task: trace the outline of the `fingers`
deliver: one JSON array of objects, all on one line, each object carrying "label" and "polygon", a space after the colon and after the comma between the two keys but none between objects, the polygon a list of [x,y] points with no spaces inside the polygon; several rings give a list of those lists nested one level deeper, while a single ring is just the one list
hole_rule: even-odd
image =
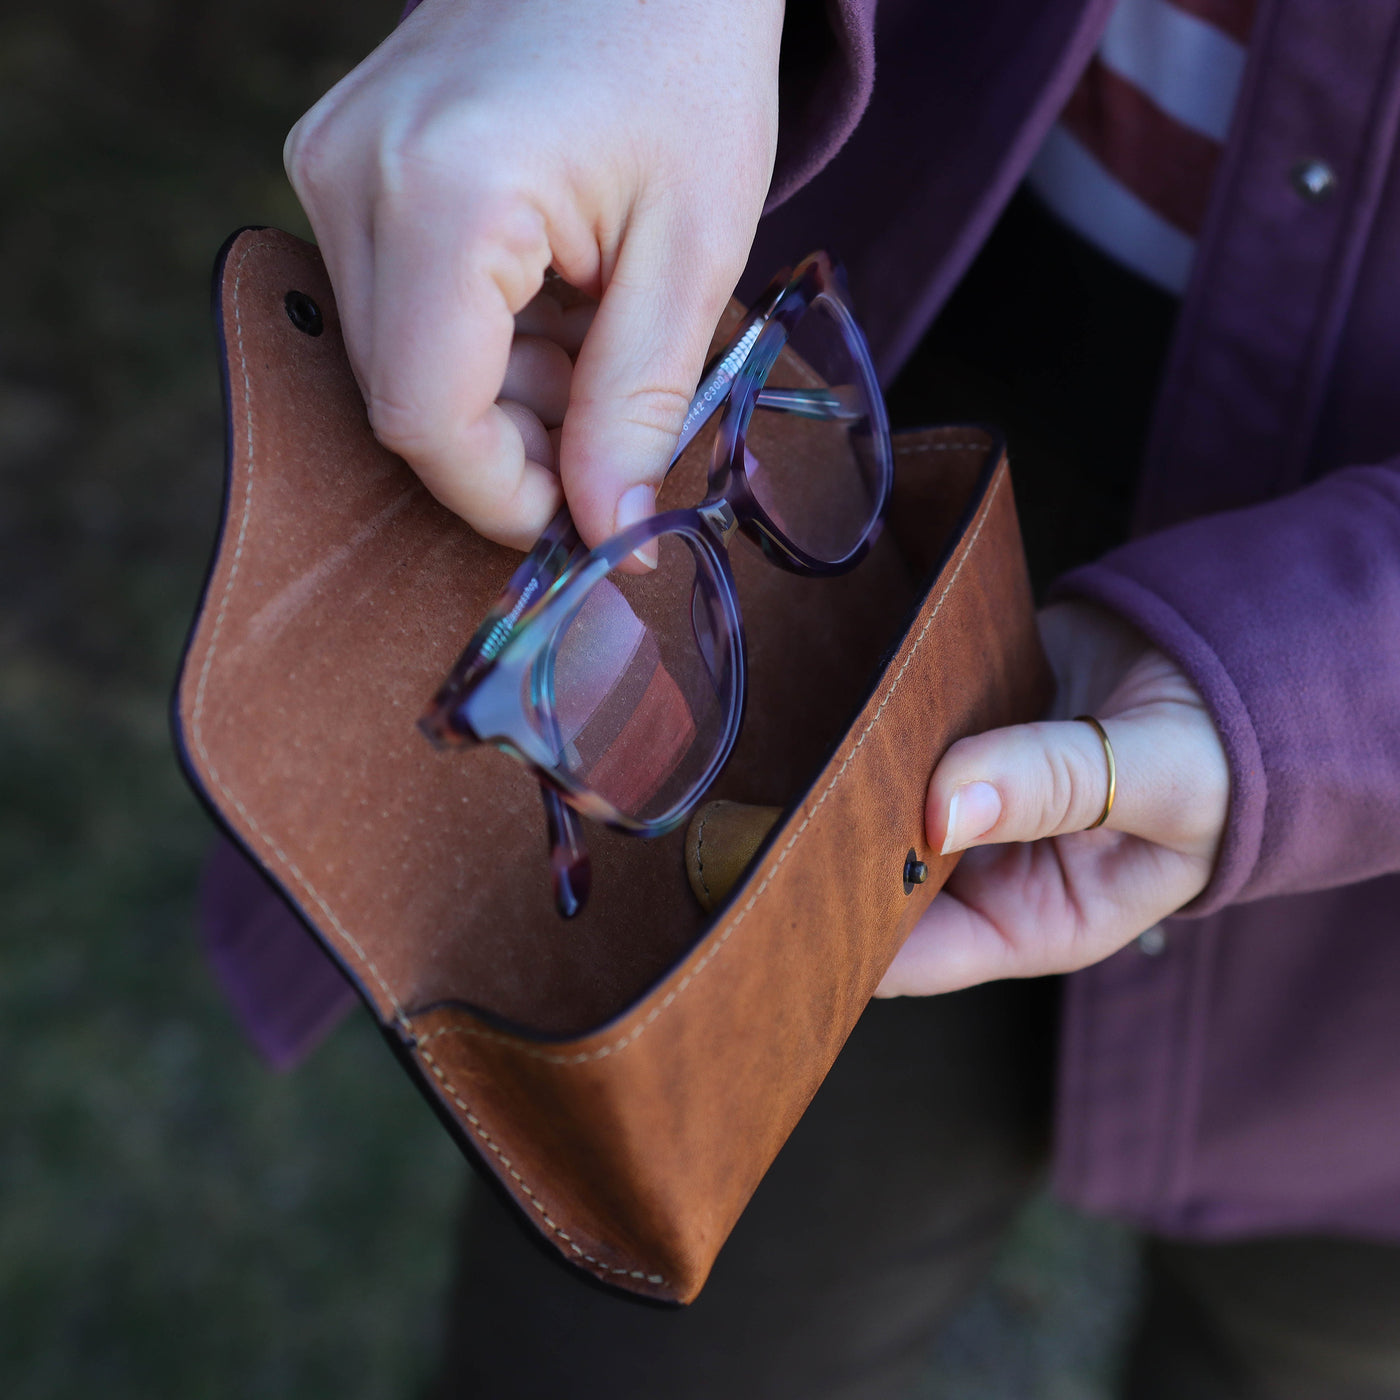
[{"label": "fingers", "polygon": [[596,312],[596,303],[591,300],[580,300],[567,308],[546,288],[520,311],[515,318],[517,334],[542,336],[559,346],[570,356],[577,355]]},{"label": "fingers", "polygon": [[[556,0],[518,0],[510,5],[424,5],[299,123],[287,143],[287,167],[327,257],[351,361],[379,439],[406,459],[440,500],[490,538],[524,546],[543,528],[568,490],[583,536],[595,544],[623,523],[649,514],[715,324],[742,267],[769,183],[776,140],[782,0],[726,0],[692,8],[701,25],[625,0],[575,7]],[[576,288],[607,301],[599,311],[565,297],[561,307],[538,295],[551,265]],[[695,162],[695,133],[720,128],[727,132],[724,162]],[[581,362],[566,399],[564,366],[549,344]]]},{"label": "fingers", "polygon": [[963,739],[948,749],[930,781],[925,815],[928,839],[935,850],[967,852],[907,940],[878,989],[881,996],[934,994],[992,979],[1066,972],[1096,963],[1200,894],[1211,878],[1229,807],[1229,772],[1223,746],[1197,689],[1174,662],[1110,617],[1066,610],[1053,617],[1045,634],[1061,680],[1058,702],[1094,705],[1111,747],[1117,772],[1116,796],[1103,831],[1089,830],[1104,811],[1110,773],[1104,744],[1093,726],[1077,720],[1011,726]]},{"label": "fingers", "polygon": [[1033,724],[992,731],[963,740],[953,746],[938,767],[930,787],[926,818],[930,839],[944,855],[982,841],[1025,842],[1089,827],[1101,814],[1107,795],[1107,769],[1102,743],[1090,726],[1079,722]]},{"label": "fingers", "polygon": [[557,427],[563,423],[568,404],[572,366],[568,356],[561,346],[540,335],[517,334],[514,338],[499,396],[527,405],[546,427]]},{"label": "fingers", "polygon": [[1209,876],[1210,861],[1179,854],[1151,842],[1111,833],[1100,838],[1071,835],[1058,841],[988,847],[970,850],[911,932],[877,988],[876,996],[939,994],[1001,978],[1055,975],[1081,969],[1110,955],[1198,894]]},{"label": "fingers", "polygon": [[748,251],[734,246],[732,259],[714,255],[689,257],[660,229],[643,225],[630,230],[618,264],[609,281],[577,360],[562,441],[561,474],[576,525],[590,546],[654,513],[656,492],[670,460],[713,333]]},{"label": "fingers", "polygon": [[520,435],[523,450],[527,459],[551,471],[555,469],[557,458],[553,440],[549,431],[536,413],[525,404],[502,398],[497,406],[505,415]]},{"label": "fingers", "polygon": [[[493,540],[527,548],[563,500],[546,431],[561,422],[567,401],[569,366],[566,350],[528,327],[517,343],[515,313],[530,308],[550,257],[543,217],[518,195],[458,179],[413,149],[381,164],[370,159],[372,126],[351,101],[337,116],[330,96],[292,130],[285,149],[288,173],[314,225],[336,292],[348,357],[366,400],[371,425],[380,441],[404,458],[438,499]],[[577,338],[577,316],[566,320],[558,305],[536,308],[541,331],[565,343]],[[546,430],[540,434],[521,412],[494,406],[502,392],[529,409]]]},{"label": "fingers", "polygon": [[711,259],[709,276],[694,276],[696,260],[678,259],[663,238],[639,232],[629,238],[600,305],[584,301],[566,307],[530,282],[549,260],[548,243],[525,211],[499,216],[489,239],[446,217],[409,222],[385,211],[370,236],[335,252],[346,294],[343,320],[350,357],[363,387],[375,436],[409,463],[439,500],[490,538],[523,548],[531,543],[561,503],[560,475],[581,534],[592,544],[655,512],[655,493],[666,470],[711,338],[739,269]]},{"label": "fingers", "polygon": [[548,521],[562,500],[559,482],[546,465],[528,456],[517,422],[494,404],[512,367],[516,378],[510,396],[518,399],[530,365],[547,373],[541,402],[552,419],[561,415],[562,386],[567,384],[567,365],[550,364],[549,349],[565,362],[563,352],[533,337],[512,360],[516,310],[531,299],[550,257],[542,225],[527,209],[514,204],[494,212],[485,209],[469,221],[460,211],[423,215],[411,221],[389,212],[375,229],[376,251],[369,337],[367,401],[371,423],[381,442],[405,458],[437,498],[491,539],[526,548]]},{"label": "fingers", "polygon": [[[1098,821],[1108,794],[1108,767],[1104,747],[1093,727],[1079,720],[1015,726],[967,738],[954,745],[937,767],[929,788],[925,820],[930,843],[944,854],[987,843],[1030,842],[1087,829]],[[1211,855],[1219,837],[1228,798],[1228,769],[1213,725],[1201,706],[1167,699],[1140,705],[1101,721],[1112,745],[1117,771],[1116,797],[1106,826],[1190,855]]]},{"label": "fingers", "polygon": [[[526,459],[557,473],[559,433],[567,407],[573,366],[564,346],[552,339],[551,335],[573,336],[562,309],[554,301],[555,314],[551,315],[540,304],[551,300],[542,294],[516,318],[517,332],[510,354],[498,406],[520,433]],[[545,334],[520,333],[524,326],[545,327]]]},{"label": "fingers", "polygon": [[937,995],[1012,976],[1043,975],[1055,969],[1022,970],[1015,943],[1005,938],[992,920],[946,891],[941,891],[906,939],[873,995],[880,998],[908,995]]}]

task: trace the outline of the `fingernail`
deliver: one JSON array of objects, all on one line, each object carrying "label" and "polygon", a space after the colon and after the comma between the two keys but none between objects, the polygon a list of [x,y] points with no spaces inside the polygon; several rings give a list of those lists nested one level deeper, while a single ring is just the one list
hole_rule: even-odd
[{"label": "fingernail", "polygon": [[979,781],[966,784],[956,789],[950,801],[947,826],[947,834],[941,853],[945,855],[963,849],[991,830],[1001,816],[1002,804],[998,791],[991,784]]},{"label": "fingernail", "polygon": [[[621,496],[616,509],[615,522],[615,532],[620,532],[654,515],[656,511],[656,492],[654,487],[644,483],[632,487]],[[633,556],[648,569],[656,569],[658,562],[658,542],[654,538],[633,552]]]}]

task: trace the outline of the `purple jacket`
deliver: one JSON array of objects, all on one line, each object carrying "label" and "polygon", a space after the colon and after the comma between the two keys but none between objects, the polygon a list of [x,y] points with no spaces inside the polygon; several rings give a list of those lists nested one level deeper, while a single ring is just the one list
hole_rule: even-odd
[{"label": "purple jacket", "polygon": [[[1062,1045],[1055,1183],[1063,1199],[1165,1232],[1203,1236],[1310,1230],[1400,1238],[1400,733],[1400,161],[1400,0],[1261,0],[1243,89],[1163,385],[1143,479],[1136,539],[1061,585],[1125,615],[1189,673],[1206,699],[1229,753],[1233,789],[1225,846],[1209,889],[1164,933],[1069,979]],[[786,50],[778,173],[751,264],[761,272],[816,245],[840,248],[878,361],[889,378],[915,344],[987,234],[1094,49],[1112,0],[992,0],[887,4],[842,0]],[[269,922],[235,918],[228,887],[243,878],[231,864],[216,866],[208,909],[216,959],[273,1055],[288,1055],[324,1018],[334,985],[293,1005],[283,990],[320,956],[302,939],[275,943]],[[1332,198],[1310,203],[1289,180],[1304,158],[1324,158],[1338,176]],[[789,0],[789,38],[804,18]]]},{"label": "purple jacket", "polygon": [[[1225,845],[1209,889],[1164,933],[1070,979],[1062,1043],[1055,1185],[1065,1200],[1167,1232],[1204,1236],[1311,1230],[1400,1237],[1400,862],[1400,160],[1400,4],[1393,0],[1261,0],[1242,92],[1157,406],[1132,542],[1061,584],[1126,616],[1186,670],[1207,700],[1231,761],[1232,795]],[[1112,0],[991,0],[882,6],[846,0],[820,110],[785,135],[776,193],[793,195],[762,227],[755,267],[816,243],[841,248],[877,359],[888,377],[910,351],[995,220],[1094,47]],[[1294,166],[1324,158],[1338,177],[1331,199],[1308,201],[1289,180]]]}]

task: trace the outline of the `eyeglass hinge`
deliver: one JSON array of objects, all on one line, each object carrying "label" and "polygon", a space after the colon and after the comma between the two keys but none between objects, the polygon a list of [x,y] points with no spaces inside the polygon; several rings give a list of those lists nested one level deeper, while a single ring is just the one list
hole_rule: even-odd
[{"label": "eyeglass hinge", "polygon": [[737,516],[728,502],[722,500],[700,507],[700,513],[702,517],[718,535],[722,544],[728,545],[738,526]]}]

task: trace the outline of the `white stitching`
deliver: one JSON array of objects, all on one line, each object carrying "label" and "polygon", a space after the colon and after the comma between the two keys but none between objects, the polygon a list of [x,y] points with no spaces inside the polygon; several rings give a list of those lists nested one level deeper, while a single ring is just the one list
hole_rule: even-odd
[{"label": "white stitching", "polygon": [[[519,1039],[477,1027],[456,1025],[438,1028],[416,1041],[416,1049],[478,1135],[520,1187],[547,1226],[562,1239],[576,1256],[608,1274],[664,1285],[664,1277],[611,1266],[584,1252],[552,1218],[458,1093],[429,1050],[426,1042],[450,1035],[472,1036],[506,1045],[514,1051],[552,1064],[576,1065],[602,1059],[631,1046],[679,996],[722,949],[767,888],[788,855],[837,784],[882,715],[966,563],[988,517],[1005,476],[999,477],[984,503],[976,525],[949,580],[876,711],[825,790],[788,841],[755,893],[705,956],[626,1037],[593,1051],[567,1056],[553,1055],[522,1043]],[[954,446],[979,449],[983,444],[919,444],[911,450],[952,450]]]},{"label": "white stitching", "polygon": [[811,810],[790,837],[760,885],[711,948],[666,996],[625,1037],[594,1050],[568,1055],[551,1054],[494,1031],[472,1026],[438,1027],[423,1038],[427,1041],[450,1035],[472,1036],[513,1046],[520,1053],[558,1065],[579,1065],[624,1051],[637,1040],[715,958],[764,893],[780,867],[839,782],[885,710],[976,544],[1005,476],[999,477],[984,503],[976,527],[967,542],[957,566],[885,694],[877,710]]},{"label": "white stitching", "polygon": [[244,348],[239,295],[244,263],[255,250],[278,246],[266,241],[249,245],[238,260],[233,287],[235,335],[243,384],[243,399],[246,422],[245,442],[247,466],[243,508],[232,564],[201,671],[192,712],[192,730],[197,749],[213,782],[258,836],[265,841],[373,975],[392,1004],[397,1023],[412,1038],[412,1044],[464,1114],[476,1134],[486,1143],[540,1214],[546,1225],[564,1240],[576,1256],[604,1272],[664,1286],[665,1276],[614,1267],[584,1252],[550,1217],[547,1211],[437,1065],[433,1055],[419,1045],[408,1017],[394,992],[367,954],[295,863],[261,827],[221,778],[203,741],[201,720],[208,677],[241,560],[251,508],[254,463],[251,385]]},{"label": "white stitching", "polygon": [[241,255],[236,268],[233,290],[235,336],[242,379],[247,465],[242,515],[235,544],[233,561],[216,617],[197,686],[192,715],[192,731],[197,749],[213,782],[261,840],[266,842],[298,883],[368,969],[391,1002],[397,1023],[411,1035],[411,1025],[399,1000],[375,964],[291,858],[261,827],[222,779],[203,741],[202,718],[207,682],[234,584],[240,568],[251,509],[254,473],[252,392],[244,347],[239,296],[244,263],[255,250],[278,246],[269,241],[250,244]]},{"label": "white stitching", "polygon": [[420,1047],[420,1055],[466,1117],[476,1135],[481,1139],[524,1193],[545,1224],[567,1244],[574,1255],[590,1263],[603,1272],[664,1286],[667,1279],[662,1275],[612,1266],[585,1251],[550,1216],[545,1206],[520,1175],[478,1118],[459,1095],[430,1052]]}]

